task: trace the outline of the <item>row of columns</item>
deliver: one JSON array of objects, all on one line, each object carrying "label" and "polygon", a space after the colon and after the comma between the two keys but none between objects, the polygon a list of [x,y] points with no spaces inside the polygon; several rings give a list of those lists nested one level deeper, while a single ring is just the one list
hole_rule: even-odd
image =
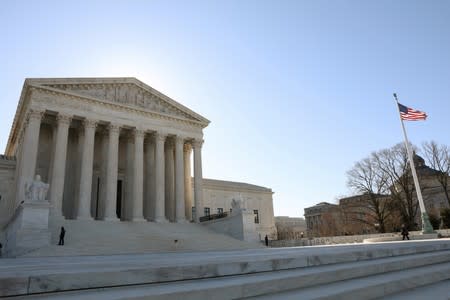
[{"label": "row of columns", "polygon": [[[53,163],[51,165],[51,182],[49,195],[53,208],[51,214],[62,217],[62,204],[66,163],[69,127],[71,122],[71,116],[58,114],[56,134],[55,134]],[[82,145],[77,219],[92,219],[90,211],[92,184],[95,136],[97,121],[86,119],[83,122],[84,131],[79,141]],[[25,181],[34,177],[39,141],[39,133],[43,112],[31,110],[28,115],[22,145],[20,149],[20,163],[18,191],[21,196]],[[106,195],[104,220],[118,220],[116,210],[120,126],[111,122],[108,126],[108,141],[106,167]],[[175,182],[170,184],[175,184],[175,221],[184,222],[188,211],[185,207],[185,200],[190,184],[190,152],[186,151],[185,137],[175,136]],[[144,146],[145,130],[134,129],[134,149],[132,197],[133,201],[132,221],[144,221],[144,162]],[[155,157],[154,166],[147,165],[155,171],[154,187],[155,191],[154,222],[167,222],[165,211],[165,180],[165,158],[164,147],[167,135],[160,132],[154,132],[155,145],[154,152]],[[194,140],[192,144],[194,151],[194,198],[197,216],[199,216],[202,203],[202,188],[201,153],[202,141]],[[150,181],[145,183],[153,185]],[[198,222],[198,217],[193,218]]]}]

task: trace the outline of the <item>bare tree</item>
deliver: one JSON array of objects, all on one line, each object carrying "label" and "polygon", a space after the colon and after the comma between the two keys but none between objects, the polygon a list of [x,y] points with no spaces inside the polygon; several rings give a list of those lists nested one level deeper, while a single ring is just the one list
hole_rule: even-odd
[{"label": "bare tree", "polygon": [[393,203],[398,209],[405,225],[411,228],[415,227],[415,220],[418,212],[419,204],[413,197],[415,190],[408,162],[408,156],[406,148],[404,144],[397,144],[391,148],[382,150],[372,154],[377,166],[386,178],[386,183],[390,190]]},{"label": "bare tree", "polygon": [[[359,200],[347,205],[344,213],[352,220],[368,225],[373,228],[382,233],[386,232],[386,221],[390,216],[392,211],[391,202],[385,194],[389,191],[389,176],[380,166],[377,162],[376,155],[372,154],[370,157],[366,158],[361,161],[356,163],[352,169],[347,172],[347,185],[355,192],[362,195]],[[367,212],[369,216],[365,213]]]},{"label": "bare tree", "polygon": [[423,144],[423,150],[425,158],[429,166],[433,169],[439,171],[435,173],[436,178],[440,184],[443,189],[446,198],[450,206],[449,184],[450,164],[450,149],[445,145],[438,145],[436,142],[432,141]]}]

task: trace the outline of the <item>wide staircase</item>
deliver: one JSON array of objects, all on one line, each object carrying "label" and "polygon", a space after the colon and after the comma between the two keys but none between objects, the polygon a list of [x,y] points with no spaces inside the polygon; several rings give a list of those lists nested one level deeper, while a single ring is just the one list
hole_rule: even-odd
[{"label": "wide staircase", "polygon": [[[11,296],[15,299],[203,299],[239,299],[244,298],[277,299],[385,299],[397,293],[428,286],[441,283],[440,294],[431,294],[433,300],[448,299],[450,291],[445,289],[445,283],[450,281],[450,239],[431,240],[309,247],[256,249],[225,251],[181,252],[123,255],[52,257],[5,259],[0,262],[0,288],[3,296]],[[406,299],[422,299],[410,294]]]},{"label": "wide staircase", "polygon": [[[183,223],[125,222],[118,221],[52,220],[49,225],[52,235],[51,245],[25,253],[19,256],[62,256],[85,255],[103,255],[133,253],[184,251],[229,250],[261,248],[263,244],[244,242],[223,234],[219,234],[201,225],[193,223]],[[58,246],[59,236],[61,225],[66,229],[65,246]]]}]

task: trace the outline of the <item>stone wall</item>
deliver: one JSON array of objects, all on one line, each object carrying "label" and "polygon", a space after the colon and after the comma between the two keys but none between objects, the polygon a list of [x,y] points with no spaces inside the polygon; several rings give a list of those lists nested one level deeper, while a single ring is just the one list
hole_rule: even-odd
[{"label": "stone wall", "polygon": [[2,155],[0,157],[0,222],[0,229],[4,227],[13,215],[16,208],[18,204],[15,201],[15,181],[16,159],[6,157]]},{"label": "stone wall", "polygon": [[257,242],[260,240],[258,235],[256,229],[253,212],[247,211],[244,210],[227,217],[203,222],[201,224],[214,231],[218,233],[225,234],[237,239],[246,241],[251,242]]},{"label": "stone wall", "polygon": [[[271,189],[246,183],[243,183],[208,179],[203,179],[203,207],[210,207],[210,214],[218,214],[218,208],[223,209],[223,212],[230,212],[232,199],[240,200],[241,198],[244,202],[244,208],[253,215],[253,222],[255,225],[257,234],[260,240],[264,239],[265,235],[267,235],[272,239],[276,239],[276,231],[273,207],[273,201],[272,197],[273,193]],[[255,215],[253,213],[256,209],[258,212],[258,223],[255,223]]]},{"label": "stone wall", "polygon": [[[383,237],[396,237],[400,236],[400,233],[386,233],[382,234],[371,234],[363,235],[341,236],[324,237],[310,238],[311,239],[306,238],[294,240],[273,240],[268,243],[272,247],[284,247],[307,246],[322,245],[343,244],[358,243],[362,243],[364,239]],[[443,237],[450,237],[450,229],[443,229],[441,230],[435,230]],[[410,231],[410,237],[415,235],[419,235],[422,233],[419,231]]]}]

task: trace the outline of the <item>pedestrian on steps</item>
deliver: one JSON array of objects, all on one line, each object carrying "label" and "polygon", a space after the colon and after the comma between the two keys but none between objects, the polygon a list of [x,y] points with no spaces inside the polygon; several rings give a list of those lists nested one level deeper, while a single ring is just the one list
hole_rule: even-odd
[{"label": "pedestrian on steps", "polygon": [[65,233],[66,232],[63,226],[62,225],[59,238],[59,242],[58,245],[64,245],[64,241]]}]

